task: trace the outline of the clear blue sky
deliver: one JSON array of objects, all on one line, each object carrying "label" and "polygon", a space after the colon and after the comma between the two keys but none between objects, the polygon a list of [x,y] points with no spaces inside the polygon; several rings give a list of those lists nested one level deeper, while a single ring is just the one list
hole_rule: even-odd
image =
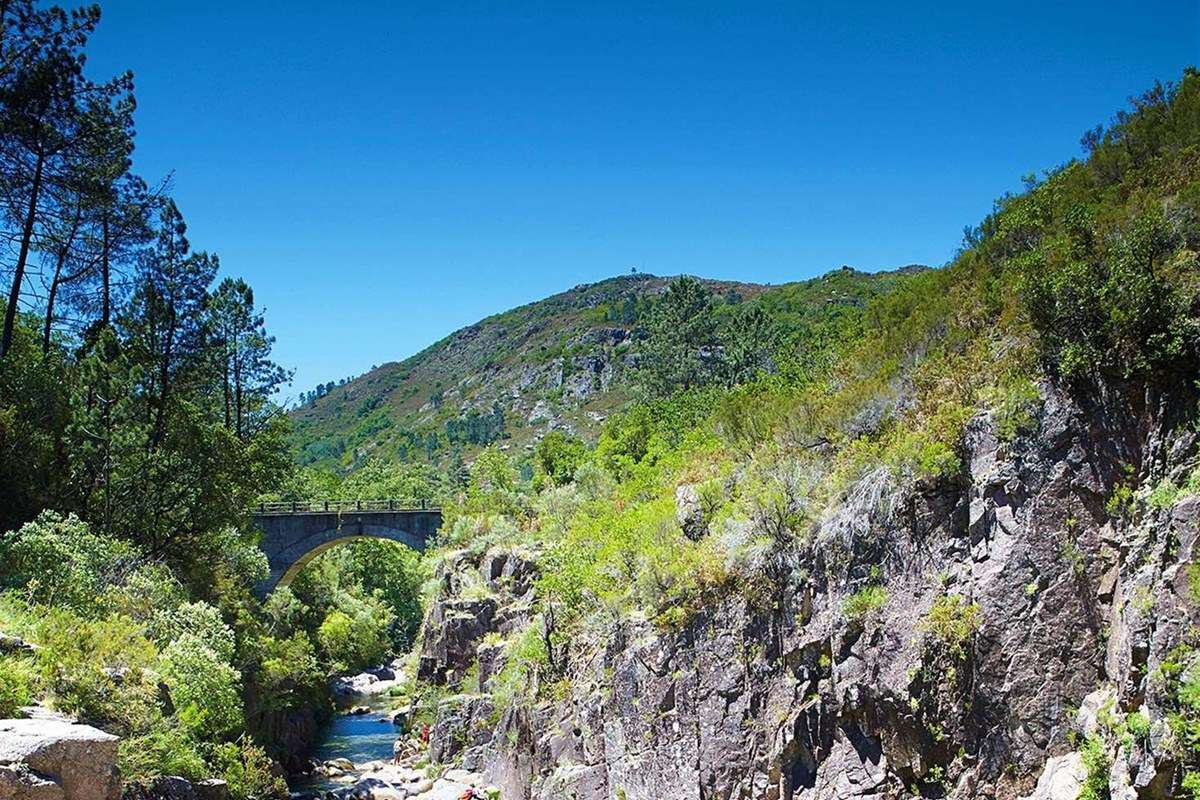
[{"label": "clear blue sky", "polygon": [[914,262],[943,264],[958,244],[963,225],[979,221],[999,193],[1019,187],[1019,176],[1077,156],[1080,133],[1107,118],[1130,96],[1200,60],[1200,4],[1195,0],[1024,2],[559,3],[481,2],[364,3],[147,0],[101,0],[105,15],[90,51],[93,74],[134,69],[139,103],[136,168],[150,180],[175,172],[175,197],[188,220],[194,246],[219,252],[225,272],[247,278],[266,307],[281,362],[298,370],[292,393],[411,354],[465,323],[577,284],[638,269],[777,283],[808,277],[845,263],[872,270]]}]

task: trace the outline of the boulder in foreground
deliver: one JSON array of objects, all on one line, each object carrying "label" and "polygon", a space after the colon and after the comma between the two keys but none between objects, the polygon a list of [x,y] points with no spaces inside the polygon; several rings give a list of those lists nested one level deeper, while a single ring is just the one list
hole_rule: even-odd
[{"label": "boulder in foreground", "polygon": [[0,779],[0,800],[119,800],[121,793],[120,777],[116,766],[118,738],[89,726],[49,719],[25,719],[21,720],[0,720],[0,769],[4,774]]}]

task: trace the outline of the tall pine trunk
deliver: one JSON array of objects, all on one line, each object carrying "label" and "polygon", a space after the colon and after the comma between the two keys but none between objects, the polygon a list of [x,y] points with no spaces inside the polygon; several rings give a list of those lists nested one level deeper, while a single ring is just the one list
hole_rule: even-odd
[{"label": "tall pine trunk", "polygon": [[43,154],[39,152],[31,188],[28,208],[23,227],[21,243],[6,310],[2,338],[0,338],[0,358],[5,357],[11,348],[21,289],[31,247],[38,203],[41,191],[45,159]]}]

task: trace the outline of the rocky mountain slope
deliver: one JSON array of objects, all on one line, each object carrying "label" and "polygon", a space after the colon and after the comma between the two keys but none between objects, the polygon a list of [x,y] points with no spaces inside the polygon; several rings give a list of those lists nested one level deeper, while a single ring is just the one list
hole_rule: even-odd
[{"label": "rocky mountain slope", "polygon": [[[1017,438],[1005,439],[993,414],[979,413],[965,426],[965,474],[949,480],[901,485],[884,470],[870,471],[787,556],[788,573],[764,596],[743,593],[702,609],[677,631],[635,617],[613,618],[586,641],[574,641],[562,692],[533,703],[498,700],[492,693],[507,655],[499,638],[530,623],[537,550],[461,551],[445,559],[420,654],[420,674],[429,681],[469,690],[440,700],[431,739],[432,758],[486,771],[507,798],[973,798],[1180,797],[1167,717],[1175,706],[1171,677],[1199,615],[1193,564],[1200,546],[1200,498],[1192,471],[1198,435],[1179,420],[1183,397],[1115,388],[1093,403],[1079,403],[1051,384],[1041,385],[1035,421]],[[1117,735],[1127,745],[1099,766],[1080,744],[1100,734]],[[1081,795],[1099,767],[1103,794]],[[682,491],[677,510],[681,519],[693,513]],[[879,587],[875,602],[856,602],[869,587]],[[1121,486],[1160,487],[1127,496]]]},{"label": "rocky mountain slope", "polygon": [[[304,403],[292,412],[297,447],[302,463],[328,468],[349,469],[372,457],[445,463],[456,453],[467,456],[495,440],[503,450],[521,453],[548,430],[556,429],[593,441],[606,417],[630,399],[630,369],[637,363],[639,324],[671,279],[638,273],[585,285],[488,318],[456,332],[408,359],[383,365]],[[817,279],[772,287],[740,282],[704,281],[725,307],[758,301],[796,324],[830,304],[860,304],[892,287],[898,278],[920,267],[907,267],[897,271],[871,274],[844,268]]]}]

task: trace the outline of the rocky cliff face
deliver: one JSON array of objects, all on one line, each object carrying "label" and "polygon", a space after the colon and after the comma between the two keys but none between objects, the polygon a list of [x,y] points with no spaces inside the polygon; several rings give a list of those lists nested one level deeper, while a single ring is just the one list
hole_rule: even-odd
[{"label": "rocky cliff face", "polygon": [[[489,680],[504,656],[486,636],[529,617],[531,562],[501,553],[449,561],[427,622],[420,667],[426,680],[454,684],[478,661],[480,691],[443,700],[432,736],[436,758],[486,770],[508,798],[895,798],[915,796],[965,798],[1074,798],[1099,768],[1078,753],[1086,735],[1103,732],[1100,782],[1121,799],[1179,797],[1180,773],[1164,718],[1168,704],[1160,668],[1199,620],[1187,567],[1196,559],[1200,497],[1148,488],[1185,483],[1197,436],[1179,423],[1184,401],[1149,391],[1134,394],[1112,389],[1084,403],[1047,384],[1035,425],[1006,442],[992,417],[980,414],[966,427],[963,474],[935,485],[899,484],[883,469],[863,477],[791,553],[774,581],[708,606],[678,630],[664,631],[637,619],[621,619],[570,647],[565,697],[537,702],[520,699],[493,711]],[[478,569],[497,593],[482,610],[458,593],[461,576]],[[1113,732],[1131,712],[1150,724],[1116,744]],[[703,525],[684,490],[678,494],[681,516],[701,536]],[[496,562],[521,564],[521,581],[496,580]],[[875,603],[846,605],[874,585]]]}]

